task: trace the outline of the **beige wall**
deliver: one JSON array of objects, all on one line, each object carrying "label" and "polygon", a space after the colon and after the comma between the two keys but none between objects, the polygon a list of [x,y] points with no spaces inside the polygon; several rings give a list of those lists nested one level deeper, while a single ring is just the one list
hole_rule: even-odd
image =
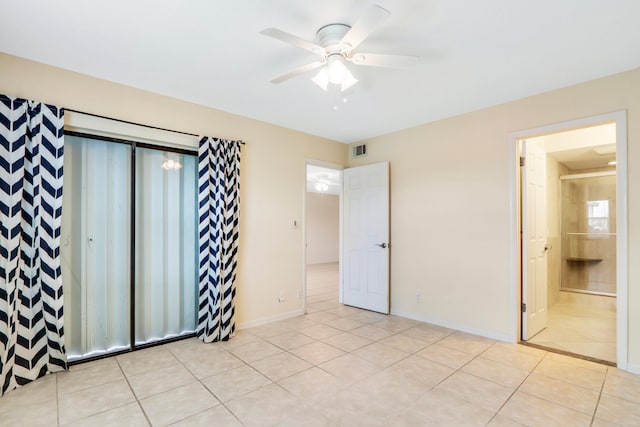
[{"label": "beige wall", "polygon": [[[449,325],[495,337],[514,337],[516,332],[509,315],[517,301],[509,296],[512,288],[509,273],[510,246],[510,169],[515,159],[510,157],[509,137],[515,132],[620,110],[628,111],[629,305],[629,364],[640,371],[640,187],[634,184],[640,180],[640,114],[640,69],[477,111],[371,139],[368,157],[352,161],[353,165],[390,161],[391,175],[391,224],[392,236],[391,275],[392,312]],[[423,295],[417,302],[416,293]]]},{"label": "beige wall", "polygon": [[323,194],[311,192],[307,192],[306,197],[306,216],[307,264],[331,263],[339,261],[339,196],[331,194]]},{"label": "beige wall", "polygon": [[[392,221],[391,300],[393,312],[507,340],[516,334],[508,316],[516,301],[510,298],[510,192],[509,171],[511,165],[509,135],[518,131],[619,110],[628,111],[629,303],[629,363],[640,372],[640,187],[634,185],[640,178],[640,117],[640,69],[370,139],[368,156],[352,163],[357,165],[390,160]],[[247,325],[300,310],[302,306],[296,295],[302,285],[302,228],[292,229],[292,220],[301,220],[305,157],[345,165],[348,147],[338,143],[212,109],[9,56],[0,53],[0,92],[130,121],[201,134],[246,140],[243,154],[241,234],[238,285],[238,322]],[[288,299],[282,304],[276,301],[280,290],[285,290]]]},{"label": "beige wall", "polygon": [[[64,107],[154,126],[212,136],[243,140],[247,142],[242,151],[241,180],[241,224],[237,301],[237,320],[241,326],[254,324],[302,310],[302,301],[297,297],[303,286],[302,269],[302,228],[292,229],[293,219],[301,223],[305,185],[305,157],[342,165],[346,164],[348,147],[343,144],[216,110],[14,57],[0,53],[0,93],[42,101]],[[282,289],[286,294],[286,302],[278,303],[278,295]]]}]

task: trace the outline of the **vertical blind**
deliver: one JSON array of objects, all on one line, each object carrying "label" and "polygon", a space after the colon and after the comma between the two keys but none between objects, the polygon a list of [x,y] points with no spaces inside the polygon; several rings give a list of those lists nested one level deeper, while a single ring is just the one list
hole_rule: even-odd
[{"label": "vertical blind", "polygon": [[[197,296],[196,193],[196,157],[165,153],[159,150],[142,148],[136,151],[136,298],[136,343],[143,343],[195,331]],[[171,165],[178,164],[182,167],[164,169],[160,166],[166,161],[172,161]]]},{"label": "vertical blind", "polygon": [[[131,144],[109,142],[91,138],[67,135],[65,139],[65,190],[63,202],[62,247],[63,276],[65,297],[66,342],[70,360],[98,354],[128,349],[132,345],[131,320],[135,322],[134,344],[142,344],[195,331],[197,286],[196,223],[196,157],[148,148],[138,148]],[[182,166],[169,169],[162,166],[168,158]],[[136,216],[132,218],[132,202]]]}]

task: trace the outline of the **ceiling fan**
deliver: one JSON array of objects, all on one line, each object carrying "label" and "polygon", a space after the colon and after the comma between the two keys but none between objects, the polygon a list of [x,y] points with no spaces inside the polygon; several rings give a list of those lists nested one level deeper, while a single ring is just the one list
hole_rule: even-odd
[{"label": "ceiling fan", "polygon": [[344,91],[358,82],[347,67],[347,62],[355,65],[397,68],[406,68],[417,64],[418,57],[412,56],[366,53],[357,51],[358,46],[373,32],[381,26],[390,16],[390,12],[378,5],[373,5],[366,10],[353,26],[340,23],[334,23],[323,26],[316,33],[316,42],[311,42],[291,34],[275,28],[267,28],[260,33],[314,53],[320,56],[319,60],[298,68],[290,72],[271,80],[271,83],[280,83],[313,70],[321,68],[320,72],[311,80],[324,90],[328,90],[330,84],[335,85],[340,91]]}]

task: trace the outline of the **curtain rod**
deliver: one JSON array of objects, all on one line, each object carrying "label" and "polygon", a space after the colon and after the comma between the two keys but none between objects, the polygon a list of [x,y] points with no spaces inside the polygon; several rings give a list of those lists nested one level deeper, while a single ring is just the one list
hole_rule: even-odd
[{"label": "curtain rod", "polygon": [[[134,122],[105,116],[86,112],[73,109],[69,108],[64,108],[64,110],[77,113],[91,116],[104,119],[111,120],[123,123],[159,130],[175,133],[187,135],[196,137],[200,137],[200,135],[195,134],[187,132],[174,130],[150,125],[142,124]],[[240,145],[245,145],[244,141],[240,140]]]}]

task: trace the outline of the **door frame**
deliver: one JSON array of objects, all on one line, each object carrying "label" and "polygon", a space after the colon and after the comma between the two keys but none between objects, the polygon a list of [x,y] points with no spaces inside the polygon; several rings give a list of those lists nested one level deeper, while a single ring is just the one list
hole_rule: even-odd
[{"label": "door frame", "polygon": [[302,303],[302,311],[305,315],[307,307],[307,223],[306,219],[307,215],[307,166],[311,165],[340,171],[339,212],[339,303],[342,303],[343,299],[342,291],[343,289],[342,264],[343,248],[342,242],[343,232],[343,224],[342,220],[343,212],[343,175],[342,171],[347,167],[336,163],[327,162],[309,158],[304,158],[304,166],[302,222],[302,288],[300,292]]},{"label": "door frame", "polygon": [[510,293],[509,298],[512,302],[509,316],[512,342],[520,342],[521,324],[520,308],[521,298],[521,243],[519,214],[521,207],[519,148],[519,140],[609,123],[616,123],[616,164],[617,230],[616,255],[617,259],[616,272],[617,291],[616,301],[617,305],[616,312],[617,331],[616,335],[617,365],[619,369],[626,370],[628,362],[628,203],[627,110],[622,110],[609,113],[518,131],[510,134],[508,144],[509,199],[510,211],[510,234],[509,269]]}]

